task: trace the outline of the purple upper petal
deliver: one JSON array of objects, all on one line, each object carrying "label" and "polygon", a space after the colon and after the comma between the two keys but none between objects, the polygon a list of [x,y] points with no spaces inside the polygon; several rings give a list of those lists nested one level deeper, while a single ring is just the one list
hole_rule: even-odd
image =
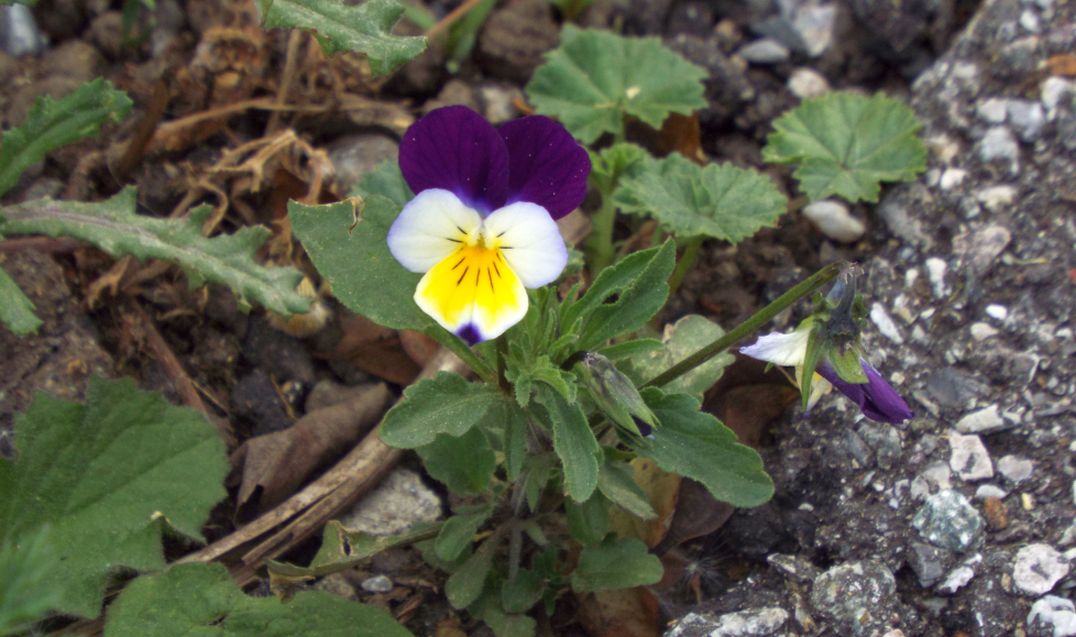
[{"label": "purple upper petal", "polygon": [[501,125],[498,130],[507,146],[509,162],[509,181],[507,203],[522,201],[535,203],[546,209],[555,220],[565,216],[580,205],[586,193],[587,181],[591,166],[588,154],[560,124],[544,116],[528,116]]},{"label": "purple upper petal", "polygon": [[875,421],[899,424],[912,417],[913,413],[901,397],[868,362],[862,361],[862,367],[868,379],[867,383],[859,384],[849,383],[840,378],[832,367],[825,364],[819,365],[816,371],[847,397],[858,405],[865,416]]},{"label": "purple upper petal", "polygon": [[451,191],[483,215],[502,206],[505,202],[509,188],[509,157],[505,142],[497,130],[478,114],[465,106],[451,106],[433,110],[413,124],[405,133],[399,148],[399,163],[402,174],[414,193],[432,188],[441,188]]}]

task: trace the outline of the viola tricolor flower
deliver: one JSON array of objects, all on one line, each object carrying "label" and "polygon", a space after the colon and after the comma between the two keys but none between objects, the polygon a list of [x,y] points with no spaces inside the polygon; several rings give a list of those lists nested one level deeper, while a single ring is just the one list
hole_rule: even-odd
[{"label": "viola tricolor flower", "polygon": [[[812,405],[832,386],[854,402],[868,418],[877,421],[897,424],[909,419],[913,414],[906,403],[869,362],[860,356],[859,364],[866,378],[866,383],[853,383],[841,378],[829,361],[823,358],[814,371],[815,375],[811,384],[811,396],[807,405]],[[791,333],[774,333],[761,336],[754,344],[740,349],[741,354],[777,365],[796,367],[797,381],[802,387],[802,373],[812,331],[809,321]]]},{"label": "viola tricolor flower", "polygon": [[568,252],[555,221],[578,207],[585,195],[590,166],[588,154],[561,125],[543,116],[529,116],[494,127],[474,111],[460,105],[433,110],[410,127],[400,144],[399,163],[402,174],[416,196],[404,207],[388,232],[390,253],[408,270],[424,274],[413,296],[418,306],[445,328],[472,344],[497,337],[525,316],[529,302],[526,290],[554,282],[568,262]]}]

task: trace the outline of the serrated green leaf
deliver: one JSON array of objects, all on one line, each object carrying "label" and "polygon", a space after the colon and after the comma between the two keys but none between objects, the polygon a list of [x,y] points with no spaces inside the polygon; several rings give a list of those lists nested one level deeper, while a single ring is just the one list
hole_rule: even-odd
[{"label": "serrated green leaf", "polygon": [[44,526],[20,546],[7,542],[0,546],[0,636],[27,632],[33,623],[46,615],[50,609],[57,607],[62,601],[61,592],[53,588],[47,576],[50,570],[54,569],[59,560],[50,527]]},{"label": "serrated green leaf", "polygon": [[413,198],[414,194],[404,179],[397,160],[385,160],[378,164],[369,172],[362,177],[350,194],[352,196],[358,196],[365,199],[377,195],[387,198],[400,209]]},{"label": "serrated green leaf", "polygon": [[544,384],[538,386],[535,397],[536,402],[543,406],[552,428],[554,451],[561,460],[564,477],[564,488],[567,495],[577,502],[583,502],[590,498],[597,486],[599,467],[598,459],[601,449],[579,404],[568,404],[562,396],[550,387]]},{"label": "serrated green leaf", "polygon": [[20,336],[35,332],[43,322],[34,313],[35,307],[33,303],[18,286],[2,267],[0,267],[0,321],[13,333]]},{"label": "serrated green leaf", "polygon": [[132,381],[91,379],[84,406],[39,394],[26,412],[16,419],[17,458],[13,461],[0,460],[0,545],[24,546],[48,525],[56,558],[42,576],[59,598],[52,610],[91,618],[99,614],[106,577],[117,569],[152,570],[165,566],[160,541],[165,524],[190,539],[201,540],[201,528],[212,506],[226,495],[222,482],[229,469],[223,443],[214,427],[198,413],[168,404],[161,396],[138,390]]},{"label": "serrated green leaf", "polygon": [[[673,324],[666,325],[663,337],[663,346],[658,349],[636,355],[628,359],[627,371],[636,382],[648,381],[712,342],[724,334],[724,330],[715,323],[700,315],[686,315]],[[734,356],[726,352],[719,355],[664,386],[665,392],[689,394],[701,399],[702,394],[716,383],[726,367],[734,362]]]},{"label": "serrated green leaf", "polygon": [[799,164],[793,175],[812,202],[836,194],[851,202],[859,201],[878,202],[881,182],[913,181],[926,167],[926,148],[917,134],[922,125],[908,106],[881,93],[870,97],[849,92],[833,92],[820,97],[806,100],[797,107],[778,118],[763,150],[763,158],[766,162]]},{"label": "serrated green leaf", "polygon": [[708,75],[705,71],[664,46],[657,37],[639,38],[621,36],[608,31],[579,29],[567,24],[561,31],[559,47],[546,55],[546,62],[536,69],[526,88],[527,94],[538,113],[556,117],[580,141],[589,144],[605,133],[623,135],[625,116],[635,117],[655,128],[660,127],[669,113],[689,114],[706,106],[702,81]]},{"label": "serrated green leaf", "polygon": [[637,517],[648,520],[658,516],[653,509],[646,494],[633,479],[631,467],[626,463],[614,461],[607,457],[600,470],[598,488],[601,493],[612,502]]},{"label": "serrated green leaf", "polygon": [[81,139],[95,135],[99,132],[101,125],[108,121],[118,122],[126,116],[133,103],[123,91],[116,90],[104,79],[98,78],[81,86],[58,100],[45,96],[38,98],[21,125],[3,133],[0,148],[0,197],[13,187],[24,170],[36,162],[41,160],[51,151]]},{"label": "serrated green leaf", "polygon": [[769,500],[773,493],[773,482],[764,470],[761,458],[755,450],[738,442],[735,434],[713,416],[699,410],[699,400],[684,394],[666,394],[654,388],[647,388],[642,394],[663,425],[654,431],[652,437],[639,442],[635,450],[641,456],[652,458],[661,468],[698,481],[717,499],[741,507],[757,506]]},{"label": "serrated green leaf", "polygon": [[376,76],[385,75],[422,53],[426,47],[426,38],[419,36],[396,36],[390,32],[404,12],[404,7],[396,0],[369,0],[358,6],[350,5],[340,0],[257,0],[256,4],[265,28],[299,28],[316,30],[323,49],[330,54],[348,50],[363,53],[369,61],[371,72]]},{"label": "serrated green leaf", "polygon": [[702,167],[678,154],[673,154],[662,160],[647,163],[645,168],[622,180],[614,195],[614,202],[623,212],[653,216],[666,229],[680,238],[706,236],[736,243],[754,234],[762,227],[772,226],[786,209],[787,201],[771,180],[757,171],[739,168],[729,164],[708,164]]},{"label": "serrated green leaf", "polygon": [[600,493],[595,493],[587,501],[580,503],[569,500],[564,501],[569,531],[572,537],[584,545],[594,545],[600,543],[609,532],[609,503]]},{"label": "serrated green leaf", "polygon": [[434,323],[414,302],[413,296],[421,275],[405,270],[389,252],[387,241],[388,230],[399,212],[399,207],[384,197],[374,195],[365,199],[363,208],[357,211],[352,201],[318,206],[311,206],[292,201],[288,206],[292,226],[318,271],[330,284],[335,297],[349,309],[389,328],[423,330]]},{"label": "serrated green leaf", "polygon": [[104,631],[105,637],[174,637],[178,635],[218,635],[222,637],[291,637],[295,635],[312,635],[362,637],[406,637],[412,635],[383,610],[349,601],[339,596],[317,591],[300,591],[286,604],[273,597],[250,597],[234,584],[223,565],[194,563],[175,566],[160,575],[140,577],[126,587],[109,609]]},{"label": "serrated green leaf", "polygon": [[584,548],[579,557],[578,563],[571,579],[572,588],[577,592],[593,592],[628,588],[653,584],[661,580],[663,573],[663,567],[659,558],[649,552],[645,544],[637,538],[611,538],[601,545]]},{"label": "serrated green leaf", "polygon": [[130,255],[140,259],[155,258],[174,262],[183,269],[192,285],[197,286],[207,281],[227,286],[244,306],[253,301],[268,309],[283,315],[307,312],[311,301],[295,291],[303,275],[292,267],[265,267],[255,262],[255,253],[271,233],[262,226],[247,226],[232,234],[205,238],[200,228],[212,210],[207,206],[192,209],[187,219],[163,219],[135,214],[136,190],[129,186],[105,202],[62,201],[45,198],[0,208],[0,234],[42,234],[55,237],[72,237],[92,244],[114,257]]},{"label": "serrated green leaf", "polygon": [[[457,374],[442,372],[435,378],[421,381],[406,388],[403,397],[385,416],[380,431],[381,438],[388,445],[400,448],[417,448],[432,443],[440,433],[458,437],[480,423],[494,408],[503,406],[504,396],[495,388],[485,384],[471,383]],[[497,414],[504,413],[498,409]]]},{"label": "serrated green leaf", "polygon": [[469,547],[482,524],[489,518],[491,511],[488,507],[481,507],[474,511],[455,515],[447,519],[443,525],[434,543],[434,549],[438,559],[447,562],[451,562],[459,558],[467,547]]},{"label": "serrated green leaf", "polygon": [[[458,495],[476,494],[485,490],[496,466],[496,459],[485,433],[479,427],[474,427],[460,436],[438,435],[432,443],[416,449],[427,471],[432,477],[446,485],[450,491]],[[493,408],[502,411],[503,407],[497,406]]]},{"label": "serrated green leaf", "polygon": [[633,176],[641,171],[650,158],[649,152],[636,144],[625,142],[620,142],[598,152],[589,151],[592,168],[589,178],[592,184],[600,191],[604,193],[612,193],[615,187],[622,178]]},{"label": "serrated green leaf", "polygon": [[463,609],[475,602],[481,596],[487,578],[492,568],[495,549],[500,540],[495,534],[482,543],[472,556],[465,561],[448,579],[445,584],[445,593],[449,602],[454,608]]},{"label": "serrated green leaf", "polygon": [[610,339],[641,327],[663,307],[669,292],[668,279],[675,265],[675,244],[668,240],[663,246],[633,253],[612,266],[601,271],[585,294],[577,301],[566,305],[562,324],[567,326],[567,330],[578,334],[577,349],[592,350],[602,346]]}]

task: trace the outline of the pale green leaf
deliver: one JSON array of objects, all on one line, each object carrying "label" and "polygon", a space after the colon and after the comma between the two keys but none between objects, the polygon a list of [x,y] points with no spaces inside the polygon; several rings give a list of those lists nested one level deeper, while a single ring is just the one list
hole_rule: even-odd
[{"label": "pale green leaf", "polygon": [[349,309],[389,328],[422,330],[432,325],[432,320],[414,303],[413,296],[421,275],[406,271],[389,252],[387,241],[388,230],[399,212],[399,207],[384,197],[372,195],[358,209],[353,201],[347,200],[334,204],[314,206],[289,201],[289,217],[295,234],[299,238],[318,271],[330,284],[335,297]]},{"label": "pale green leaf", "polygon": [[645,168],[650,157],[647,151],[636,144],[625,142],[620,142],[598,152],[590,151],[592,168],[589,178],[592,184],[600,191],[604,193],[611,193],[622,178],[633,176]]},{"label": "pale green leaf", "polygon": [[90,618],[99,614],[106,577],[118,569],[151,570],[165,566],[159,537],[166,525],[192,539],[201,540],[201,528],[212,506],[226,495],[222,482],[229,469],[223,443],[214,427],[199,413],[170,405],[158,395],[138,390],[131,380],[110,381],[95,378],[90,381],[85,406],[38,394],[29,409],[15,421],[18,452],[15,461],[0,460],[0,545],[24,546],[47,526],[51,531],[55,559],[43,576],[59,598],[53,610]]},{"label": "pale green leaf", "polygon": [[812,201],[837,194],[851,202],[860,201],[878,202],[881,182],[911,181],[926,167],[926,148],[917,135],[922,125],[908,106],[881,93],[870,97],[850,92],[833,92],[821,97],[806,100],[797,107],[778,118],[763,150],[763,157],[766,162],[798,164],[794,174],[802,189]]},{"label": "pale green leaf", "polygon": [[308,311],[311,301],[295,291],[303,275],[292,267],[265,267],[255,261],[255,253],[271,233],[262,226],[245,227],[232,234],[205,238],[200,228],[212,210],[207,206],[193,209],[187,219],[161,219],[135,213],[136,191],[129,186],[108,200],[100,202],[61,201],[45,198],[0,208],[0,234],[40,234],[75,238],[92,244],[114,257],[130,255],[140,259],[155,258],[174,262],[183,269],[192,285],[197,286],[210,282],[228,286],[244,306],[253,301],[272,311],[285,315]]},{"label": "pale green leaf", "polygon": [[705,71],[664,46],[657,37],[639,38],[621,36],[608,31],[579,29],[567,24],[562,30],[559,48],[546,55],[546,62],[536,70],[526,88],[527,94],[538,113],[555,117],[580,141],[589,144],[604,133],[623,134],[625,117],[634,117],[657,129],[670,113],[689,114],[706,106],[702,81],[707,75]]},{"label": "pale green leaf", "polygon": [[449,602],[454,608],[461,609],[468,607],[481,596],[487,578],[492,568],[496,548],[500,538],[495,535],[486,540],[448,579],[445,584],[445,594]]},{"label": "pale green leaf", "polygon": [[[485,490],[496,466],[496,457],[482,428],[474,427],[457,437],[446,435],[438,435],[433,442],[416,449],[427,471],[432,477],[446,485],[450,491],[458,495],[476,494]],[[493,407],[497,412],[503,412],[503,404]]]},{"label": "pale green leaf", "polygon": [[0,321],[13,333],[20,336],[35,332],[43,322],[34,313],[35,307],[33,303],[18,286],[2,267],[0,269]]},{"label": "pale green leaf", "polygon": [[565,493],[575,501],[582,502],[590,498],[597,486],[599,470],[598,458],[601,453],[601,449],[579,404],[568,404],[562,396],[550,387],[543,384],[537,387],[535,399],[544,408],[553,432],[553,442],[554,450],[562,463]]},{"label": "pale green leaf", "polygon": [[[715,323],[700,315],[686,315],[673,324],[666,325],[663,337],[663,345],[660,349],[638,354],[628,359],[628,370],[633,379],[640,383],[648,381],[714,341],[724,334],[724,330]],[[726,351],[664,386],[665,392],[690,394],[698,398],[717,382],[726,367],[734,362],[734,356]]]},{"label": "pale green leaf", "polygon": [[129,112],[132,102],[125,92],[116,90],[104,79],[98,78],[79,87],[57,101],[45,95],[37,99],[24,121],[16,128],[4,132],[0,146],[0,197],[13,187],[24,170],[44,157],[53,150],[98,133],[102,124],[109,121],[118,122]]},{"label": "pale green leaf", "polygon": [[663,567],[659,558],[649,553],[645,544],[637,538],[611,538],[599,546],[585,547],[579,557],[578,563],[571,579],[572,588],[577,592],[594,592],[627,588],[654,584],[661,580],[663,573]]},{"label": "pale green leaf", "polygon": [[274,597],[253,597],[247,595],[234,583],[223,565],[194,563],[175,566],[158,575],[140,577],[126,587],[109,609],[104,631],[105,637],[174,637],[178,635],[234,637],[293,637],[297,635],[315,635],[329,637],[406,637],[412,635],[383,610],[349,601],[342,597],[318,591],[301,591],[285,604]]},{"label": "pale green leaf", "polygon": [[50,527],[44,526],[20,545],[9,542],[0,544],[0,635],[26,632],[32,624],[46,615],[48,611],[62,603],[62,592],[53,587],[47,574],[56,567],[59,560]]},{"label": "pale green leaf", "polygon": [[527,413],[515,405],[508,405],[504,423],[504,439],[505,469],[509,480],[514,481],[518,479],[527,458],[527,429],[529,425]]},{"label": "pale green leaf", "polygon": [[396,36],[390,32],[404,12],[404,6],[397,0],[369,0],[357,6],[338,0],[257,0],[256,4],[265,27],[315,29],[324,50],[330,54],[349,50],[366,54],[373,75],[384,75],[422,53],[426,47],[426,38],[419,36]]},{"label": "pale green leaf", "polygon": [[762,227],[773,226],[786,209],[787,201],[771,180],[757,171],[738,168],[730,164],[707,164],[704,168],[678,154],[673,154],[662,160],[645,163],[646,168],[623,180],[614,195],[614,203],[624,212],[653,216],[666,229],[680,238],[707,236],[736,243],[754,234]]},{"label": "pale green leaf", "polygon": [[483,506],[471,511],[454,515],[445,521],[434,543],[434,549],[438,559],[448,563],[458,559],[471,544],[480,527],[489,517],[492,511],[487,507]]},{"label": "pale green leaf", "polygon": [[268,568],[270,575],[302,581],[334,572],[339,572],[353,568],[379,553],[392,548],[414,544],[435,536],[439,530],[442,523],[428,524],[419,524],[395,535],[373,535],[360,531],[349,531],[338,520],[330,520],[323,530],[321,546],[309,566],[304,567],[289,563],[269,561]]},{"label": "pale green leaf", "polygon": [[497,389],[489,385],[469,382],[459,375],[442,371],[437,377],[421,381],[406,388],[403,397],[385,416],[380,432],[382,440],[390,446],[401,448],[417,448],[432,443],[439,434],[461,436],[484,420],[491,411],[498,415],[502,414],[506,398]]},{"label": "pale green leaf", "polygon": [[654,388],[645,389],[643,394],[663,426],[655,430],[650,438],[639,441],[635,450],[641,456],[652,458],[663,469],[695,480],[703,484],[714,498],[741,507],[757,506],[769,500],[773,493],[773,482],[764,470],[761,458],[755,450],[738,442],[735,434],[712,415],[699,410],[699,400],[684,394],[666,394]]},{"label": "pale green leaf", "polygon": [[598,486],[599,491],[612,502],[632,514],[643,519],[652,519],[657,517],[646,494],[634,480],[631,468],[627,463],[615,461],[607,457],[600,470]]}]

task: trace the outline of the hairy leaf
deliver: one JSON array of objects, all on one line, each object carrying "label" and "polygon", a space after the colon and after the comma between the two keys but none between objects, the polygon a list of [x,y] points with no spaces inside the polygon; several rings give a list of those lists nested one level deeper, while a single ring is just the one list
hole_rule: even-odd
[{"label": "hairy leaf", "polygon": [[469,547],[482,524],[489,518],[491,511],[488,507],[481,506],[474,509],[454,515],[445,521],[435,541],[434,546],[437,557],[444,562],[451,562],[458,559],[467,547]]},{"label": "hairy leaf", "polygon": [[91,243],[114,257],[130,255],[140,259],[157,258],[174,262],[184,270],[192,286],[199,286],[207,282],[221,284],[230,288],[244,307],[253,301],[272,311],[285,315],[308,311],[311,301],[295,291],[303,275],[292,267],[265,267],[255,262],[255,253],[270,234],[269,230],[260,226],[245,227],[232,234],[205,238],[200,228],[212,210],[206,205],[192,210],[188,218],[178,220],[154,218],[135,213],[136,191],[130,186],[106,201],[92,203],[45,198],[0,208],[0,234],[40,234],[70,237]]},{"label": "hairy leaf", "polygon": [[[460,436],[438,435],[432,443],[416,449],[426,469],[432,477],[446,485],[450,491],[458,495],[476,494],[485,490],[496,466],[496,459],[485,432],[475,426]],[[503,404],[493,408],[499,412],[503,411]]]},{"label": "hairy leaf", "polygon": [[0,635],[28,632],[32,624],[62,603],[62,592],[52,587],[48,574],[55,568],[59,559],[50,526],[44,526],[21,544],[6,542],[0,545]]},{"label": "hairy leaf", "polygon": [[601,545],[586,547],[580,554],[578,564],[571,578],[572,588],[577,592],[592,592],[635,587],[657,583],[663,575],[663,567],[659,558],[649,553],[645,544],[637,538],[611,538]]},{"label": "hairy leaf", "polygon": [[350,194],[364,198],[379,195],[389,199],[400,209],[413,198],[414,194],[404,179],[397,160],[385,160],[376,165],[372,170],[364,175]]},{"label": "hairy leaf", "polygon": [[[627,370],[636,382],[643,383],[655,377],[723,335],[725,331],[715,323],[700,315],[688,315],[665,327],[662,348],[637,354],[628,359]],[[726,367],[734,362],[734,356],[728,353],[722,353],[663,387],[666,392],[690,394],[698,398],[718,381]]]},{"label": "hairy leaf", "polygon": [[13,461],[0,460],[0,545],[24,545],[49,526],[55,559],[42,576],[59,598],[53,610],[92,618],[99,613],[106,576],[118,568],[153,570],[165,566],[159,538],[166,525],[192,539],[201,540],[201,528],[212,506],[226,495],[222,482],[229,469],[222,442],[214,427],[196,412],[170,405],[158,395],[138,390],[131,380],[112,381],[93,378],[90,382],[84,406],[40,395],[16,422],[17,458]]},{"label": "hairy leaf", "polygon": [[177,635],[218,635],[222,637],[290,637],[296,635],[323,635],[365,637],[407,637],[412,634],[401,626],[386,611],[346,600],[342,597],[318,591],[301,591],[285,604],[274,597],[254,597],[246,595],[231,579],[223,565],[194,563],[175,566],[158,575],[140,577],[124,589],[109,610],[104,632],[105,637],[173,637]]},{"label": "hairy leaf", "polygon": [[24,170],[36,162],[41,160],[51,151],[84,138],[96,135],[104,122],[121,120],[130,110],[132,102],[125,92],[116,90],[104,79],[98,78],[81,86],[58,100],[45,96],[39,97],[21,125],[3,133],[0,149],[0,197],[13,187]]},{"label": "hairy leaf", "polygon": [[612,502],[625,510],[642,519],[653,519],[657,515],[650,503],[646,494],[633,478],[631,466],[622,462],[615,461],[607,457],[601,468],[599,477],[598,488],[602,494]]},{"label": "hairy leaf", "polygon": [[373,75],[384,75],[422,53],[426,47],[426,38],[419,36],[396,36],[390,32],[405,10],[398,0],[368,0],[357,7],[339,0],[256,0],[265,28],[299,28],[316,30],[324,50],[329,54],[350,50],[366,54]]},{"label": "hairy leaf", "polygon": [[563,466],[565,493],[577,502],[583,502],[590,498],[597,486],[599,470],[598,458],[601,453],[601,449],[579,404],[568,404],[562,396],[549,386],[542,384],[537,387],[536,401],[544,407],[553,432],[553,443],[554,449]]},{"label": "hairy leaf", "polygon": [[703,80],[707,73],[664,46],[658,38],[632,38],[601,30],[583,30],[567,24],[561,32],[560,47],[546,55],[546,62],[535,71],[526,91],[537,112],[557,118],[582,142],[589,144],[604,133],[623,134],[626,115],[637,118],[658,129],[669,113],[691,114],[694,110],[705,107]]},{"label": "hairy leaf", "polygon": [[763,159],[768,162],[798,164],[794,174],[802,189],[812,201],[836,194],[852,202],[861,200],[878,202],[881,182],[911,181],[926,167],[926,149],[917,134],[922,125],[908,106],[881,93],[870,97],[849,92],[832,92],[824,96],[804,101],[801,105],[778,118],[763,150]]},{"label": "hairy leaf", "polygon": [[454,608],[463,609],[475,602],[480,596],[493,565],[494,552],[500,539],[496,535],[487,539],[448,579],[445,584],[445,593],[448,600]]},{"label": "hairy leaf", "polygon": [[486,384],[470,383],[457,374],[442,372],[435,378],[421,381],[407,388],[402,399],[385,416],[380,433],[382,440],[390,446],[401,448],[415,448],[433,443],[439,434],[461,436],[484,420],[492,410],[498,415],[502,414],[506,398],[495,388]]},{"label": "hairy leaf", "polygon": [[0,269],[0,321],[13,333],[20,336],[35,332],[43,322],[34,313],[35,307],[33,303],[18,286],[2,267]]}]

